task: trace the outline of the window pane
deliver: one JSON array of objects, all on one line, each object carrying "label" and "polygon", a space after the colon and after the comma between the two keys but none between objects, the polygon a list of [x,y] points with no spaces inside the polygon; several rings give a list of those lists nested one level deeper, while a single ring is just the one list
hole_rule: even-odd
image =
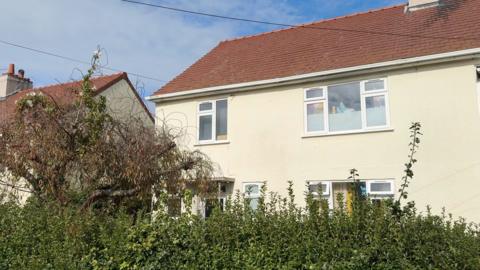
[{"label": "window pane", "polygon": [[383,90],[384,88],[384,81],[382,80],[370,80],[372,81],[367,81],[365,84],[365,91]]},{"label": "window pane", "polygon": [[212,138],[212,115],[203,115],[199,117],[199,140],[211,140]]},{"label": "window pane", "polygon": [[370,191],[373,192],[390,192],[391,190],[391,183],[386,182],[384,183],[371,183],[370,186]]},{"label": "window pane", "polygon": [[257,198],[253,198],[249,199],[250,201],[250,208],[253,210],[257,210],[258,206],[259,199]]},{"label": "window pane", "polygon": [[315,184],[310,184],[308,187],[310,193],[314,193],[314,192],[318,194],[319,195],[325,194],[329,194],[329,192],[328,187],[326,183],[317,183]]},{"label": "window pane", "polygon": [[318,98],[323,97],[323,89],[319,88],[315,88],[317,89],[311,89],[306,91],[306,98],[309,99],[314,98]]},{"label": "window pane", "polygon": [[366,182],[360,182],[358,183],[354,183],[354,187],[358,188],[357,189],[356,192],[361,196],[362,196],[366,197],[367,195]]},{"label": "window pane", "polygon": [[318,192],[318,185],[316,184],[310,184],[309,186],[308,184],[308,189],[309,193]]},{"label": "window pane", "polygon": [[321,102],[317,103],[307,104],[307,130],[308,132],[319,131],[323,131],[324,129],[324,102]]},{"label": "window pane", "polygon": [[212,110],[212,106],[213,106],[211,102],[203,102],[205,103],[201,103],[199,106],[199,110],[202,111],[207,111]]},{"label": "window pane", "polygon": [[245,185],[245,192],[247,196],[255,196],[260,194],[260,192],[259,185],[255,184],[247,184],[249,185]]},{"label": "window pane", "polygon": [[381,96],[375,96],[367,97],[365,98],[366,108],[366,123],[368,127],[377,126],[384,126],[387,124],[386,121],[385,97],[384,95],[379,95]]},{"label": "window pane", "polygon": [[327,184],[323,183],[320,185],[319,185],[321,189],[321,192],[324,193],[328,193],[328,189]]},{"label": "window pane", "polygon": [[219,201],[220,210],[223,212],[225,209],[226,202],[226,198],[220,198]]},{"label": "window pane", "polygon": [[360,83],[353,83],[328,87],[328,94],[329,126],[330,131],[342,131],[360,129],[362,128],[361,106],[360,97]]},{"label": "window pane", "polygon": [[205,218],[206,218],[210,217],[213,212],[215,205],[216,207],[214,200],[212,199],[207,199],[205,202]]},{"label": "window pane", "polygon": [[227,123],[228,107],[227,100],[220,100],[216,101],[216,140],[226,140],[227,138]]}]

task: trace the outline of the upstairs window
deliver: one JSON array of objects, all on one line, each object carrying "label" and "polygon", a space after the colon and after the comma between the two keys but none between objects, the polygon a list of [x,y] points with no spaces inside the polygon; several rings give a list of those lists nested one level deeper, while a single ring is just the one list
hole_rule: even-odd
[{"label": "upstairs window", "polygon": [[229,138],[227,137],[228,121],[228,103],[227,99],[219,99],[221,100],[206,101],[199,103],[198,108],[198,142],[206,142],[225,141]]},{"label": "upstairs window", "polygon": [[371,80],[334,85],[324,87],[305,89],[305,131],[307,134],[322,133],[340,133],[354,131],[384,128],[389,126],[387,102],[387,92],[384,79]]},{"label": "upstairs window", "polygon": [[325,119],[326,112],[326,108],[325,104],[326,104],[324,92],[325,92],[325,88],[312,88],[314,89],[309,89],[305,91],[305,103],[306,125],[306,132],[321,132],[325,131],[326,124]]}]

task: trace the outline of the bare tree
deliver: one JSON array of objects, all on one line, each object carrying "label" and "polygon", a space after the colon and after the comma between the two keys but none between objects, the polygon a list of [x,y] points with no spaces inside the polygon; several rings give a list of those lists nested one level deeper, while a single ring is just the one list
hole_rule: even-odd
[{"label": "bare tree", "polygon": [[77,99],[73,103],[61,105],[52,98],[43,94],[33,92],[17,102],[15,115],[3,123],[0,129],[0,163],[11,175],[13,179],[23,179],[34,196],[44,200],[54,200],[63,205],[74,205],[86,210],[94,204],[101,205],[107,203],[117,205],[128,200],[149,200],[153,194],[164,192],[179,193],[186,187],[186,183],[195,183],[201,188],[211,178],[212,166],[208,158],[200,152],[183,149],[176,143],[175,135],[170,133],[166,128],[155,129],[147,125],[139,118],[131,117],[128,121],[115,119],[108,112],[105,97],[94,97],[90,79],[95,72],[99,55],[94,55],[92,67],[84,76],[79,89],[74,89]]}]

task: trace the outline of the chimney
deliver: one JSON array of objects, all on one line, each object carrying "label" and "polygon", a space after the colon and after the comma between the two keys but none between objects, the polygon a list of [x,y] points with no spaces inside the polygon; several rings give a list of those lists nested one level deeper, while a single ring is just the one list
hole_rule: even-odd
[{"label": "chimney", "polygon": [[20,79],[24,79],[25,71],[23,69],[19,69],[18,72],[18,76]]},{"label": "chimney", "polygon": [[9,64],[8,68],[6,73],[5,73],[0,76],[0,100],[17,92],[25,89],[29,89],[33,87],[31,80],[25,77],[25,71],[21,69],[18,70],[18,74],[15,74],[15,64]]},{"label": "chimney", "polygon": [[406,7],[406,11],[411,12],[422,9],[439,6],[441,1],[442,0],[409,0],[408,2],[408,6]]},{"label": "chimney", "polygon": [[13,64],[9,64],[7,72],[7,74],[12,75],[14,75],[15,71],[15,65]]}]

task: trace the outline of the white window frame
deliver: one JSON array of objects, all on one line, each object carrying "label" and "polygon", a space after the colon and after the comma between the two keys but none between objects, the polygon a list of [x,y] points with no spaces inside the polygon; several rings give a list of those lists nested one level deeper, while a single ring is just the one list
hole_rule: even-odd
[{"label": "white window frame", "polygon": [[[388,91],[387,81],[386,78],[375,78],[366,80],[347,82],[338,84],[334,84],[326,86],[304,88],[304,133],[307,135],[318,135],[343,134],[363,132],[388,129],[390,126],[390,115]],[[360,85],[361,113],[362,129],[357,129],[341,131],[329,131],[328,98],[328,87],[351,83],[355,83],[358,82]],[[385,102],[385,110],[386,124],[381,126],[374,126],[368,127],[367,124],[366,98],[375,96],[384,96]],[[318,103],[323,103],[324,129],[323,131],[308,131],[308,121],[307,106],[310,104],[315,104]],[[380,80],[383,81],[384,87],[383,89],[365,91],[365,83],[376,80]],[[314,89],[323,89],[323,97],[307,98],[307,92]]]},{"label": "white window frame", "polygon": [[[366,187],[366,191],[367,195],[370,200],[384,200],[389,198],[393,198],[395,195],[395,180],[391,178],[384,178],[382,179],[374,179],[376,180],[368,179],[360,179],[359,181],[365,183]],[[333,196],[334,196],[332,187],[334,183],[353,183],[353,180],[307,180],[307,185],[323,183],[327,184],[328,188],[328,194],[323,194],[321,195],[312,193],[312,195],[318,198],[322,198],[327,200],[329,207],[329,209],[333,209]],[[387,192],[370,192],[370,183],[384,183],[386,182],[391,183],[391,190]],[[309,192],[308,186],[306,191]]]},{"label": "white window frame", "polygon": [[322,188],[322,194],[318,194],[318,192],[311,193],[313,194],[311,195],[318,196],[328,196],[330,195],[332,182],[330,181],[307,181],[308,185],[320,185],[325,184],[327,188],[324,191]]},{"label": "white window frame", "polygon": [[476,66],[475,67],[475,72],[476,86],[477,102],[479,113],[480,115],[480,65]]},{"label": "white window frame", "polygon": [[[395,191],[394,181],[392,180],[367,180],[366,183],[367,194],[370,196],[373,195],[373,196],[378,195],[394,195]],[[375,183],[389,183],[391,188],[389,191],[371,191],[371,185]]]},{"label": "white window frame", "polygon": [[[251,182],[243,182],[243,191],[245,198],[260,198],[261,194],[261,190],[264,184],[264,182],[258,181],[255,181]],[[258,195],[253,195],[249,193],[248,192],[245,187],[249,185],[257,185],[258,187],[259,192]]]},{"label": "white window frame", "polygon": [[[259,199],[261,196],[261,190],[264,184],[264,182],[258,181],[254,181],[252,182],[244,182],[242,183],[243,187],[243,192],[244,198],[249,199]],[[258,187],[258,192],[260,192],[256,195],[253,195],[246,190],[246,186],[249,185],[257,185]],[[249,206],[250,208],[250,205]]]},{"label": "white window frame", "polygon": [[[223,142],[227,142],[228,140],[228,133],[229,135],[228,129],[229,125],[228,124],[228,107],[229,105],[228,98],[217,98],[219,99],[208,100],[204,100],[200,102],[198,102],[197,107],[197,141],[199,144],[218,143]],[[226,100],[227,104],[227,139],[225,140],[216,140],[217,135],[216,132],[216,101]],[[212,128],[211,132],[212,136],[211,139],[207,140],[200,140],[200,117],[202,116],[211,116],[212,118]],[[213,107],[209,110],[200,110],[200,105],[206,103],[211,103]]]},{"label": "white window frame", "polygon": [[[319,133],[324,133],[328,132],[328,111],[327,94],[326,87],[312,87],[314,88],[309,88],[304,90],[304,131],[306,134]],[[323,113],[324,117],[323,122],[324,130],[322,131],[308,131],[308,105],[313,104],[317,104],[319,103],[323,103]],[[307,92],[315,89],[322,89],[323,93],[322,97],[307,98]]]}]

